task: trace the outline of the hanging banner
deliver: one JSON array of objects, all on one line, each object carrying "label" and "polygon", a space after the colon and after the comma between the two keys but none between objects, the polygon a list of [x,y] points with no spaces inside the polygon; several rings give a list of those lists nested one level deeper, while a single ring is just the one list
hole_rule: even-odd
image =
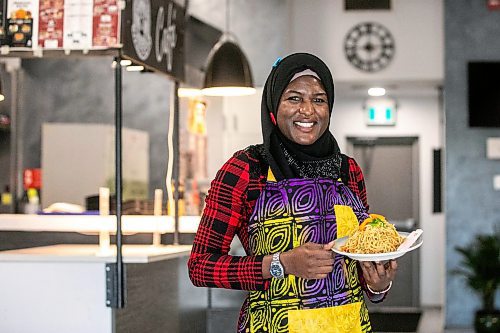
[{"label": "hanging banner", "polygon": [[38,25],[39,4],[39,0],[8,0],[7,7],[7,26],[6,30],[7,36],[7,41],[8,45],[19,47],[32,47],[34,43],[32,42],[39,40],[37,35],[38,29],[34,29],[35,23]]},{"label": "hanging banner", "polygon": [[117,45],[119,42],[119,10],[117,0],[94,0],[93,14],[92,45],[95,47],[108,47]]},{"label": "hanging banner", "polygon": [[64,0],[40,0],[39,11],[38,46],[46,48],[61,48],[63,45],[63,36],[64,14]]},{"label": "hanging banner", "polygon": [[63,47],[66,49],[90,49],[92,46],[92,31],[93,9],[93,0],[65,0],[64,9],[65,14],[64,17],[64,38]]},{"label": "hanging banner", "polygon": [[178,80],[183,80],[184,76],[184,31],[185,9],[172,0],[126,0],[126,6],[122,16],[122,33],[123,55],[136,63],[142,64],[149,69],[161,72],[169,75]]}]

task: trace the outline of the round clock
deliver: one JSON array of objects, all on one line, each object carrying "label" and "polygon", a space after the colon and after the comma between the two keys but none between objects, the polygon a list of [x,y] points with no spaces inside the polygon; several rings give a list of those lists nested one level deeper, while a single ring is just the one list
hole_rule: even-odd
[{"label": "round clock", "polygon": [[387,67],[393,58],[395,50],[395,44],[394,39],[389,30],[380,24],[372,22],[364,22],[353,27],[347,34],[344,41],[344,49],[346,58],[352,65],[361,70],[368,72],[375,72]]},{"label": "round clock", "polygon": [[132,13],[132,23],[131,28],[132,42],[137,55],[141,60],[145,61],[149,57],[152,47],[151,24],[151,5],[150,0],[133,0]]}]

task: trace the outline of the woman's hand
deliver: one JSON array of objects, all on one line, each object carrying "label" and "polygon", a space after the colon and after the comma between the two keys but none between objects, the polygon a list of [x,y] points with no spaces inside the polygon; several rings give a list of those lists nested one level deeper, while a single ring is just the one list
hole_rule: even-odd
[{"label": "woman's hand", "polygon": [[380,291],[385,290],[389,286],[390,282],[394,280],[397,270],[397,263],[395,260],[391,260],[384,264],[380,262],[359,262],[362,269],[364,278],[369,287],[374,291]]},{"label": "woman's hand", "polygon": [[301,278],[310,279],[323,279],[333,270],[334,254],[331,250],[333,246],[333,242],[326,244],[319,244],[310,242],[301,245],[287,252],[283,252],[280,256],[280,258],[286,274],[291,274]]}]

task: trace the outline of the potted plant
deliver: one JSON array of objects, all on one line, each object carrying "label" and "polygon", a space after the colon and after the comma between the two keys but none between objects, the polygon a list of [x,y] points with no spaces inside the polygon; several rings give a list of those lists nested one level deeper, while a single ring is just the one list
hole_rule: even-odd
[{"label": "potted plant", "polygon": [[454,248],[462,255],[461,267],[453,272],[457,274],[464,276],[469,287],[478,293],[482,300],[482,308],[477,311],[475,317],[474,328],[477,333],[496,333],[500,332],[500,310],[495,309],[495,294],[497,289],[500,285],[500,230],[495,233],[486,235],[477,235],[471,243],[467,246]]}]

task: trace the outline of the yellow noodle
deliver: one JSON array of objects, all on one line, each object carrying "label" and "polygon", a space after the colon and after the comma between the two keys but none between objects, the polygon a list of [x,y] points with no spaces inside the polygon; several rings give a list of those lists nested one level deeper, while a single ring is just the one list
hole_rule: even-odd
[{"label": "yellow noodle", "polygon": [[341,247],[341,250],[346,252],[363,254],[382,253],[395,251],[402,242],[405,239],[398,234],[393,224],[389,223],[385,223],[380,226],[365,225],[367,226],[362,230],[357,230],[353,235],[349,237],[345,245]]}]

